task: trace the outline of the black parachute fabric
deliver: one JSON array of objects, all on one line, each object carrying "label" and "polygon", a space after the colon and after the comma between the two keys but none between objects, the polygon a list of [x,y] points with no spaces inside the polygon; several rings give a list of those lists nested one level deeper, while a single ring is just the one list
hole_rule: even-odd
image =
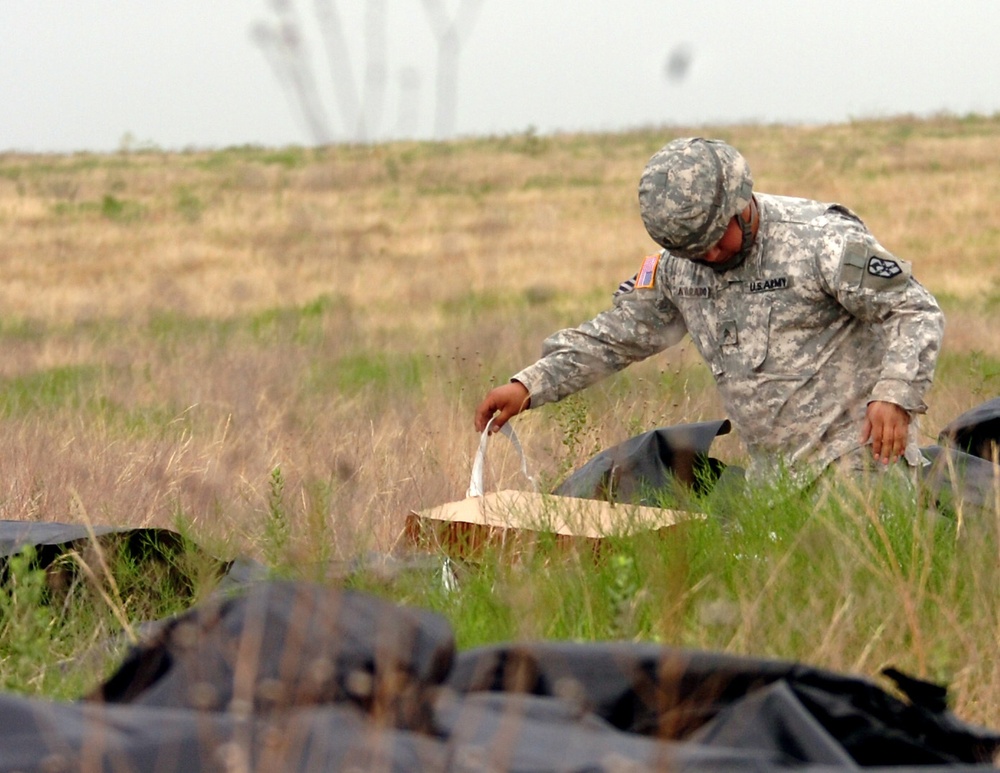
[{"label": "black parachute fabric", "polygon": [[[715,438],[732,430],[728,419],[707,422],[663,427],[640,434],[600,452],[568,476],[552,493],[565,496],[659,506],[664,493],[671,495],[683,487],[701,495],[728,485],[736,490],[742,485],[743,469],[728,465],[710,455],[710,446]],[[943,428],[938,439],[939,444],[920,448],[929,465],[920,472],[920,480],[937,505],[946,511],[958,506],[993,508],[997,500],[998,474],[993,462],[995,449],[1000,449],[1000,398],[994,398],[962,414]]]},{"label": "black parachute fabric", "polygon": [[103,547],[118,541],[128,541],[135,556],[148,551],[165,554],[178,548],[182,541],[181,535],[170,530],[153,528],[124,528],[102,525],[90,527],[80,524],[17,521],[3,520],[0,524],[0,559],[6,559],[30,546],[35,548],[38,559],[43,565],[48,565],[57,557],[72,550],[84,551],[94,539]]},{"label": "black parachute fabric", "polygon": [[960,506],[969,506],[982,509],[993,509],[997,500],[997,487],[1000,482],[996,465],[980,457],[952,448],[935,445],[921,448],[921,452],[932,463],[921,472],[922,485],[931,493],[936,504],[946,511],[951,511]]},{"label": "black parachute fabric", "polygon": [[1000,473],[995,464],[995,455],[1000,449],[1000,397],[995,397],[965,412],[947,424],[938,435],[938,444],[920,449],[931,464],[921,473],[922,483],[932,495],[936,504],[947,512],[961,507],[970,507],[982,510],[993,510],[1000,496]]},{"label": "black parachute fabric", "polygon": [[994,457],[995,449],[1000,449],[1000,396],[987,401],[960,415],[941,430],[938,440],[943,445],[958,449],[966,453],[991,461]]},{"label": "black parachute fabric", "polygon": [[[88,564],[98,574],[113,570],[119,561],[137,570],[135,577],[153,573],[161,578],[163,592],[171,592],[186,599],[192,589],[192,578],[180,557],[197,555],[201,563],[222,578],[221,587],[236,587],[264,576],[263,566],[247,559],[224,560],[210,555],[198,546],[190,543],[178,531],[162,528],[144,528],[62,523],[0,520],[0,581],[6,580],[10,558],[27,549],[33,550],[33,565],[48,571],[50,586],[68,585],[82,563]],[[99,558],[95,555],[98,550],[103,554]]]},{"label": "black parachute fabric", "polygon": [[565,479],[553,492],[558,495],[657,506],[659,493],[679,484],[703,494],[713,486],[725,467],[723,463],[709,456],[709,450],[714,438],[731,432],[729,419],[659,428],[638,435],[599,453]]},{"label": "black parachute fabric", "polygon": [[857,770],[995,770],[989,762],[1000,747],[1000,734],[965,724],[945,709],[941,688],[894,675],[915,698],[900,700],[870,681],[791,663],[623,642],[584,644],[546,642],[477,648],[456,654],[450,626],[435,613],[395,605],[360,592],[304,583],[276,582],[250,585],[241,596],[212,599],[162,626],[150,640],[135,648],[119,670],[84,700],[66,704],[0,695],[0,770],[214,771],[223,770],[290,771],[351,770],[408,771],[720,771]]},{"label": "black parachute fabric", "polygon": [[1000,398],[993,398],[960,415],[942,429],[938,438],[939,444],[920,449],[932,463],[922,474],[924,484],[943,508],[948,509],[964,506],[985,509],[995,508],[1000,494],[1000,473],[995,464],[995,454],[1000,452]]},{"label": "black parachute fabric", "polygon": [[945,710],[939,687],[892,672],[897,684],[911,693],[908,703],[895,698],[871,682],[794,663],[630,643],[581,644],[548,642],[510,647],[481,648],[459,657],[449,684],[463,694],[488,689],[548,696],[565,696],[620,730],[658,739],[771,755],[785,764],[812,764],[882,766],[973,763],[991,759],[1000,737],[964,726]]}]

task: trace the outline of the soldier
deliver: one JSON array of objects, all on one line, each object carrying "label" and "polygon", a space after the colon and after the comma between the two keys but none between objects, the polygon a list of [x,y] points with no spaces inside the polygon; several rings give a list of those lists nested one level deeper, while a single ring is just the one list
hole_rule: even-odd
[{"label": "soldier", "polygon": [[943,315],[933,296],[912,277],[910,264],[885,250],[855,213],[840,205],[754,192],[750,168],[738,151],[717,139],[687,138],[672,141],[652,156],[639,182],[640,213],[649,235],[664,249],[645,258],[637,274],[618,287],[612,308],[576,328],[559,331],[543,341],[542,358],[487,394],[476,410],[475,426],[481,433],[492,416],[495,430],[521,411],[561,399],[618,370],[676,344],[687,332],[711,369],[727,413],[751,457],[747,475],[760,475],[780,464],[798,473],[819,472],[835,462],[855,471],[870,466],[871,458],[885,466],[902,458],[911,466],[920,465],[916,416],[924,411],[943,332]]}]

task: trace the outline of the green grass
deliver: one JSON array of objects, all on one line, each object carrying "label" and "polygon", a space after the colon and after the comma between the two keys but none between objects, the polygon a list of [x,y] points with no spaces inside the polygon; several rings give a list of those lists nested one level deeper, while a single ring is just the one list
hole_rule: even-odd
[{"label": "green grass", "polygon": [[[388,578],[382,572],[359,569],[340,581],[400,603],[438,610],[451,622],[460,648],[524,639],[644,641],[814,662],[851,655],[841,668],[871,672],[888,665],[944,683],[970,679],[993,680],[992,649],[1000,616],[997,513],[931,511],[911,487],[892,481],[825,480],[805,493],[785,482],[734,496],[694,500],[699,517],[660,532],[611,535],[600,543],[567,544],[541,533],[503,549],[487,549],[468,561],[427,546],[410,554],[412,568]],[[52,583],[58,572],[37,570],[30,549],[11,560],[0,596],[0,688],[67,698],[87,687],[80,675],[67,681],[61,664],[79,662],[100,642],[114,640],[118,631],[175,612],[206,593],[216,581],[199,550],[187,542],[167,564],[126,559],[122,553],[105,558],[115,582],[103,580],[101,565],[81,573],[79,558],[62,559],[74,579]],[[267,482],[267,505],[259,523],[268,564],[275,576],[320,580],[338,546],[325,516],[336,481],[311,481],[303,501],[291,499],[283,469],[275,466]],[[119,658],[126,641],[120,638],[102,661],[102,670]],[[446,571],[453,571],[454,585],[442,581]]]},{"label": "green grass", "polygon": [[[596,552],[590,544],[566,547],[546,538],[515,555],[488,551],[472,563],[458,564],[458,590],[448,591],[432,571],[421,580],[389,587],[358,577],[356,583],[402,602],[434,608],[452,620],[461,647],[528,638],[580,640],[628,639],[814,661],[826,644],[851,642],[853,651],[867,652],[865,666],[892,664],[945,681],[969,665],[966,637],[989,636],[1000,608],[993,588],[998,576],[996,522],[988,512],[978,523],[961,525],[954,515],[925,514],[910,489],[887,487],[864,493],[850,483],[805,495],[779,487],[721,503],[703,502],[709,516],[657,534],[611,537]],[[968,625],[969,614],[980,622]]]},{"label": "green grass", "polygon": [[77,416],[98,421],[106,427],[117,430],[127,435],[162,436],[170,429],[169,435],[174,436],[181,430],[176,419],[183,411],[165,402],[143,405],[122,403],[101,393],[106,388],[110,388],[117,377],[106,368],[95,365],[80,365],[54,368],[0,381],[0,415],[12,419],[22,420],[32,417],[50,417],[69,412]]},{"label": "green grass", "polygon": [[219,563],[182,538],[158,544],[152,534],[137,534],[127,538],[111,536],[92,542],[85,540],[42,567],[34,547],[30,546],[1,563],[3,582],[0,586],[0,690],[43,695],[59,699],[75,699],[96,686],[97,681],[117,666],[128,647],[137,640],[139,624],[164,619],[188,607],[218,583]]},{"label": "green grass", "polygon": [[[663,534],[611,537],[597,554],[544,539],[517,555],[498,552],[454,566],[457,587],[442,584],[443,553],[420,549],[397,575],[355,568],[368,551],[404,550],[399,528],[408,511],[463,497],[477,438],[471,427],[472,410],[485,391],[534,359],[543,337],[607,307],[617,282],[634,272],[646,241],[634,211],[635,173],[664,140],[662,128],[619,134],[542,137],[532,130],[508,137],[315,149],[242,147],[206,152],[54,157],[0,156],[0,224],[11,225],[11,307],[0,326],[5,355],[0,397],[2,497],[5,517],[29,520],[174,524],[196,541],[261,560],[278,576],[346,583],[447,615],[462,647],[527,638],[642,640],[797,660],[871,675],[886,664],[952,684],[965,717],[990,724],[1000,711],[998,513],[951,512],[931,518],[912,494],[839,488],[804,499],[780,490],[689,503],[709,516]],[[988,332],[1000,301],[991,271],[946,256],[982,253],[998,232],[985,205],[999,119],[958,120],[865,122],[839,127],[726,127],[725,134],[759,161],[761,189],[858,204],[876,232],[904,217],[895,238],[912,238],[923,281],[982,271],[939,297],[957,323],[940,359],[931,409],[953,413],[1000,393],[1000,360]],[[178,608],[157,598],[162,579],[143,566],[118,565],[119,595],[82,581],[57,599],[26,557],[14,561],[3,600],[0,687],[34,694],[74,697],[101,673],[82,666],[94,646],[149,618]],[[658,425],[722,418],[710,373],[686,343],[568,400],[516,419],[534,474],[549,487],[601,449]],[[185,239],[214,259],[175,276],[172,259]],[[197,571],[182,606],[211,589],[214,579]],[[720,458],[739,464],[738,438],[719,438]],[[368,273],[376,262],[387,267],[376,282]],[[932,197],[912,205],[914,188]],[[940,187],[942,165],[955,179]]]},{"label": "green grass", "polygon": [[945,351],[940,355],[935,377],[940,381],[964,382],[970,384],[972,392],[978,397],[986,400],[1000,393],[1000,360],[977,349],[968,352],[956,353]]},{"label": "green grass", "polygon": [[310,366],[306,384],[308,391],[348,396],[384,394],[402,386],[408,391],[419,390],[426,377],[427,364],[426,357],[413,354],[395,354],[388,352],[359,351],[342,355],[336,358],[315,362]]},{"label": "green grass", "polygon": [[69,408],[77,409],[89,400],[99,379],[101,370],[97,365],[62,366],[0,381],[0,414],[7,416],[21,416],[31,413]]}]

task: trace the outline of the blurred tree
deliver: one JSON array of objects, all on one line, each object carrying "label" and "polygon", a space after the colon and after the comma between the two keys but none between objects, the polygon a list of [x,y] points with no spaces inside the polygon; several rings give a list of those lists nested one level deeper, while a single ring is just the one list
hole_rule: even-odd
[{"label": "blurred tree", "polygon": [[[382,129],[388,78],[387,0],[364,0],[365,65],[362,84],[359,89],[354,73],[345,27],[334,0],[313,0],[320,38],[327,60],[337,114],[344,130],[339,134],[352,141],[367,142],[377,137]],[[265,54],[293,107],[301,116],[313,140],[320,144],[330,143],[339,133],[333,130],[318,87],[300,16],[293,0],[268,0],[275,20],[256,24],[252,30],[252,37]],[[449,18],[442,0],[421,0],[437,45],[436,103],[433,136],[445,139],[454,133],[458,99],[458,63],[462,39],[470,32],[483,0],[461,0],[454,18]],[[406,135],[416,131],[420,74],[414,67],[405,67],[399,72],[400,104],[396,131]]]},{"label": "blurred tree", "polygon": [[462,0],[454,20],[449,20],[445,12],[442,0],[422,0],[438,45],[437,88],[437,103],[435,115],[435,135],[439,139],[453,135],[457,105],[458,62],[462,38],[471,30],[483,0]]}]

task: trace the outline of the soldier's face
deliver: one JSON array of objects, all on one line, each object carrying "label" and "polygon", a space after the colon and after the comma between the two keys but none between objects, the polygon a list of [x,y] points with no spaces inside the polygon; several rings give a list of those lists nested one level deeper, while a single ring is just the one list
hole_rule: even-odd
[{"label": "soldier's face", "polygon": [[710,248],[702,259],[703,263],[714,264],[721,264],[733,258],[740,250],[742,246],[742,231],[735,216],[730,221],[726,230],[718,242]]}]

